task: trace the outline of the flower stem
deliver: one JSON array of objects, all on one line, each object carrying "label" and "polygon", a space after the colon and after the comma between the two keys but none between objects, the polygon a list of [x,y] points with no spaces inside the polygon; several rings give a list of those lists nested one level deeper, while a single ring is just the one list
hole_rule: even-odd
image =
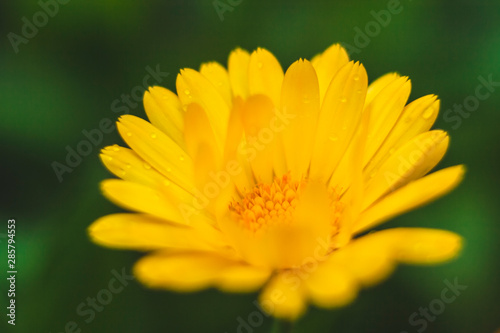
[{"label": "flower stem", "polygon": [[276,318],[273,324],[273,326],[271,332],[272,333],[291,333],[293,328],[293,322],[286,320]]}]

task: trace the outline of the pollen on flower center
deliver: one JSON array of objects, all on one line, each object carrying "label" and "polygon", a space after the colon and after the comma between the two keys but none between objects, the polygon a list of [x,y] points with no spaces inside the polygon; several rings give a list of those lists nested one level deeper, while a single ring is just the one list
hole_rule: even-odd
[{"label": "pollen on flower center", "polygon": [[271,221],[281,221],[283,222],[290,221],[293,213],[298,203],[298,198],[301,188],[306,184],[306,180],[297,181],[293,181],[288,174],[280,178],[275,178],[271,185],[262,183],[258,184],[252,189],[246,193],[242,199],[238,200],[234,200],[230,204],[230,210],[237,215],[236,217],[244,227],[252,231],[256,231],[264,227]]},{"label": "pollen on flower center", "polygon": [[[270,223],[290,223],[292,219],[295,209],[299,203],[301,192],[307,183],[307,179],[297,180],[292,180],[290,175],[287,174],[279,178],[275,178],[271,184],[259,183],[255,187],[244,194],[243,198],[231,202],[229,208],[243,227],[251,231],[257,231],[264,228]],[[338,194],[331,188],[330,195],[330,200],[332,207],[332,224],[337,224],[338,216],[341,209],[341,205],[338,200]]]}]

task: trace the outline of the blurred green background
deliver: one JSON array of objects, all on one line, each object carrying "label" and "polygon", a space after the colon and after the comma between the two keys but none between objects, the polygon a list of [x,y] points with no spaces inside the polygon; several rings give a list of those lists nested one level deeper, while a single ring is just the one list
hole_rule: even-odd
[{"label": "blurred green background", "polygon": [[[35,36],[12,43],[12,32],[22,38],[23,19],[44,23],[41,5],[35,0],[0,2],[0,92],[2,109],[0,114],[1,178],[0,276],[1,332],[65,332],[67,323],[73,321],[82,332],[238,332],[238,317],[246,319],[256,308],[253,303],[258,294],[226,294],[213,290],[192,294],[180,294],[147,290],[133,280],[87,323],[89,316],[76,313],[80,304],[107,287],[114,271],[129,273],[140,253],[104,249],[89,242],[85,229],[97,218],[120,210],[101,196],[97,183],[110,176],[98,159],[99,150],[106,145],[123,142],[115,131],[105,136],[60,183],[50,164],[55,161],[66,164],[67,146],[75,148],[85,136],[81,131],[96,129],[103,118],[114,120],[124,112],[112,108],[112,103],[141,84],[148,67],[171,73],[159,84],[175,91],[175,77],[181,67],[197,68],[204,61],[215,60],[225,65],[230,51],[238,45],[250,51],[261,45],[273,52],[285,68],[300,57],[310,58],[336,41],[352,46],[351,58],[363,62],[371,80],[387,72],[396,71],[413,79],[411,100],[430,93],[440,95],[442,108],[435,127],[451,132],[451,148],[438,168],[463,163],[469,168],[465,180],[456,191],[428,206],[392,220],[386,226],[420,226],[446,228],[462,234],[467,242],[461,258],[445,265],[434,267],[402,266],[384,283],[361,292],[360,296],[351,306],[331,311],[312,308],[296,325],[293,332],[416,332],[424,326],[410,324],[408,317],[440,296],[446,279],[468,286],[466,290],[426,327],[425,332],[493,332],[500,327],[500,228],[498,199],[500,194],[499,153],[500,87],[492,87],[491,95],[472,106],[480,76],[500,82],[500,5],[498,1],[460,1],[402,0],[387,24],[376,23],[374,14],[387,9],[391,1],[279,1],[219,0],[219,11],[226,9],[221,18],[212,1],[125,1],[71,0],[59,5],[58,12],[39,27]],[[8,217],[17,220],[17,314],[15,327],[6,324],[6,238]],[[450,109],[465,102],[474,110],[461,117]],[[132,100],[128,112],[145,118],[142,104]],[[260,327],[251,328],[251,332],[269,332],[273,319],[266,318]],[[371,35],[364,39],[356,35],[368,28]]]}]

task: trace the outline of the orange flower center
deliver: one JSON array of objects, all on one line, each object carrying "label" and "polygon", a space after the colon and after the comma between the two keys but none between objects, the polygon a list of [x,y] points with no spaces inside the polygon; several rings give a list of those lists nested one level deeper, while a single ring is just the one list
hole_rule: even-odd
[{"label": "orange flower center", "polygon": [[[286,174],[280,178],[275,178],[271,184],[259,183],[252,189],[244,194],[242,199],[238,200],[233,200],[230,204],[230,209],[242,226],[248,230],[257,231],[266,227],[271,221],[281,223],[290,223],[295,209],[299,202],[301,191],[308,182],[304,179],[298,181],[292,180],[290,175]],[[339,196],[333,188],[330,191],[330,200],[332,207],[332,224],[336,226],[338,221],[342,205],[339,201]]]}]

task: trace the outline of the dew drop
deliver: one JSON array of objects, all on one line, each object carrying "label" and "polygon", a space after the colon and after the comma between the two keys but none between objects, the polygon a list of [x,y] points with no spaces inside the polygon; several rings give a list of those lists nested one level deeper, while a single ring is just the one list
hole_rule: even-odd
[{"label": "dew drop", "polygon": [[120,176],[123,177],[126,175],[126,171],[124,170],[123,169],[120,173]]},{"label": "dew drop", "polygon": [[359,80],[359,76],[357,75],[353,77],[354,82],[355,81],[358,81]]},{"label": "dew drop", "polygon": [[183,92],[187,95],[190,95],[190,91],[187,89]]},{"label": "dew drop", "polygon": [[424,112],[422,116],[424,119],[428,119],[433,115],[434,111],[434,109],[432,108],[430,108],[428,109]]},{"label": "dew drop", "polygon": [[155,133],[151,133],[151,135],[150,135],[152,139],[156,139],[157,138],[157,134]]},{"label": "dew drop", "polygon": [[356,92],[359,94],[363,93],[363,90],[362,89],[358,89]]},{"label": "dew drop", "polygon": [[150,168],[151,170],[151,166],[147,163],[144,163],[143,165],[145,169],[149,170]]},{"label": "dew drop", "polygon": [[310,99],[309,96],[305,95],[305,97],[304,95],[302,101],[305,105],[306,104],[310,103]]},{"label": "dew drop", "polygon": [[179,158],[180,161],[184,161],[184,159],[185,159],[183,155],[180,155]]},{"label": "dew drop", "polygon": [[167,169],[167,172],[169,172],[169,174],[172,170],[169,166]]},{"label": "dew drop", "polygon": [[131,132],[127,132],[126,135],[130,137],[132,136],[132,133]]},{"label": "dew drop", "polygon": [[347,102],[347,98],[345,97],[343,97],[339,100],[343,103]]},{"label": "dew drop", "polygon": [[113,151],[116,152],[118,152],[120,150],[118,146],[116,145],[113,146]]},{"label": "dew drop", "polygon": [[336,136],[331,136],[330,135],[329,140],[334,142],[338,141],[338,137]]},{"label": "dew drop", "polygon": [[264,68],[263,67],[263,63],[262,62],[258,62],[257,67],[260,69]]},{"label": "dew drop", "polygon": [[108,161],[112,161],[114,159],[110,156],[107,157]]},{"label": "dew drop", "polygon": [[171,182],[170,184],[170,181],[166,180],[163,182],[164,186],[168,186],[166,187],[170,186]]},{"label": "dew drop", "polygon": [[124,166],[128,169],[132,168],[131,167],[131,164],[128,163]]}]

